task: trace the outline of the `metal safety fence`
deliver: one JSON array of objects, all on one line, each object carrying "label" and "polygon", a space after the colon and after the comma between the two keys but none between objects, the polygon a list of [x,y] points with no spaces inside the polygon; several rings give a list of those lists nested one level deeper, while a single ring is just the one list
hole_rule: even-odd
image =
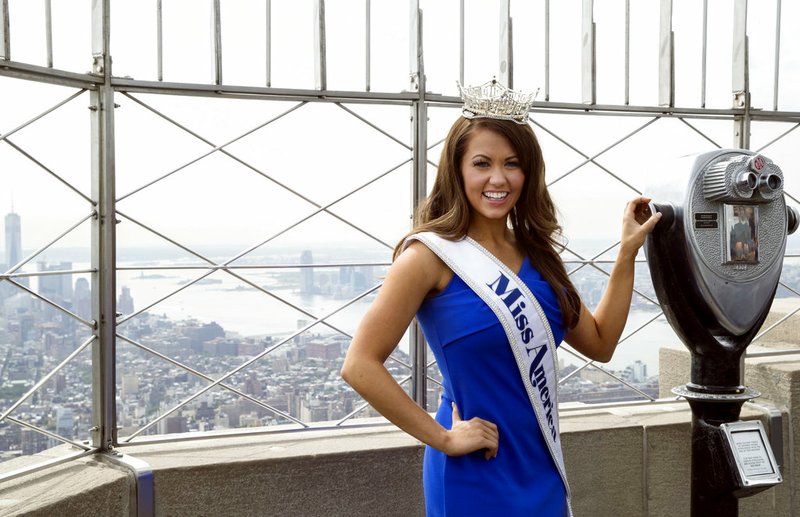
[{"label": "metal safety fence", "polygon": [[[459,112],[455,83],[480,83],[493,76],[505,84],[542,92],[529,117],[548,162],[547,182],[565,220],[564,262],[588,306],[597,302],[619,243],[614,237],[624,200],[643,192],[671,157],[713,148],[748,147],[789,166],[795,162],[800,107],[791,104],[797,55],[781,56],[781,28],[795,5],[702,2],[576,3],[494,1],[477,7],[460,2],[354,3],[319,0],[295,3],[206,1],[204,9],[176,0],[158,0],[146,9],[132,1],[93,1],[90,18],[46,1],[38,12],[22,1],[0,0],[0,84],[16,118],[0,121],[0,180],[14,196],[6,217],[5,267],[0,277],[3,316],[0,424],[6,459],[29,455],[62,442],[77,450],[53,460],[34,462],[0,475],[0,482],[58,463],[142,440],[181,440],[208,436],[207,432],[278,432],[349,427],[376,413],[337,377],[341,360],[362,313],[379,288],[396,242],[408,230],[413,208],[429,191],[446,129]],[[562,393],[575,402],[654,401],[658,395],[640,354],[674,338],[663,317],[641,258],[637,264],[634,317],[618,343],[631,365],[599,365],[563,345]],[[418,403],[432,411],[437,407],[442,381],[418,327],[413,325],[386,366]],[[779,294],[788,300],[800,297],[797,242],[790,240]],[[755,339],[760,340],[800,311],[797,301]],[[795,172],[785,165],[787,202],[797,206]],[[90,48],[70,42],[81,27],[91,29]],[[747,24],[771,19],[771,42]],[[39,246],[29,252],[20,245],[22,232]],[[74,47],[73,53],[59,65],[59,50]],[[722,69],[731,82],[718,80]]]}]

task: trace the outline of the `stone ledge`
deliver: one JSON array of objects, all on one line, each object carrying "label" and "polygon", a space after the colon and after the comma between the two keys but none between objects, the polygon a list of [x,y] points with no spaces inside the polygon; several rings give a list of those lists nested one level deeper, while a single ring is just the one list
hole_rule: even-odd
[{"label": "stone ledge", "polygon": [[[334,515],[396,515],[411,516],[424,514],[421,480],[422,445],[394,427],[384,424],[365,427],[227,436],[212,434],[189,440],[173,441],[143,437],[134,444],[122,446],[117,451],[148,463],[153,469],[156,515]],[[571,404],[561,409],[561,426],[567,467],[573,494],[573,506],[577,515],[673,515],[685,505],[688,513],[689,446],[691,413],[684,401],[665,400],[652,404],[620,404],[600,408]],[[0,512],[4,515],[42,515],[65,514],[129,515],[135,510],[132,502],[133,476],[94,457],[88,457],[7,482],[0,494]],[[30,462],[70,450],[64,445],[24,460]],[[745,406],[742,418],[761,418],[762,412]],[[20,467],[15,460],[0,465],[0,472]],[[360,422],[377,424],[381,419]]]}]

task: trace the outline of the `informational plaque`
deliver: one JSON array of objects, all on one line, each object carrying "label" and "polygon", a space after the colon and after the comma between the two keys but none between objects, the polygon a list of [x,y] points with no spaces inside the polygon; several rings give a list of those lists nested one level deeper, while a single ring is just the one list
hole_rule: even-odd
[{"label": "informational plaque", "polygon": [[745,474],[748,477],[774,473],[774,469],[767,454],[767,444],[764,443],[761,433],[757,430],[743,430],[739,431],[732,431],[731,435],[734,447],[738,456]]},{"label": "informational plaque", "polygon": [[738,470],[738,477],[743,487],[752,486],[774,485],[782,481],[771,447],[761,421],[738,421],[719,425],[727,444],[730,449]]}]

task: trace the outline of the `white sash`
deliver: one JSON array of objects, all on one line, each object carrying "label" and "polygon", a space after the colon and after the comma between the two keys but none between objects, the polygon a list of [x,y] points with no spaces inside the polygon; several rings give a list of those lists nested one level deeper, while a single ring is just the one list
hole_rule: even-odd
[{"label": "white sash", "polygon": [[456,241],[447,240],[431,232],[422,232],[409,236],[406,246],[413,240],[419,240],[435,253],[492,309],[505,331],[527,393],[543,436],[566,489],[569,516],[571,515],[570,494],[564,466],[559,432],[557,395],[558,391],[556,349],[552,332],[543,310],[531,291],[519,277],[486,249],[469,237]]}]

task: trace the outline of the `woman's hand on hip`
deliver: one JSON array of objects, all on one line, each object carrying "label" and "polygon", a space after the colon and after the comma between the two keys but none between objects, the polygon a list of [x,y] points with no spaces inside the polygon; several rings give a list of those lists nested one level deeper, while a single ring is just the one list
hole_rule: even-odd
[{"label": "woman's hand on hip", "polygon": [[457,407],[453,402],[452,427],[447,434],[447,442],[443,451],[450,456],[459,456],[471,453],[478,450],[485,449],[485,459],[490,459],[498,455],[499,433],[497,426],[493,423],[477,417],[466,420],[461,420]]}]

